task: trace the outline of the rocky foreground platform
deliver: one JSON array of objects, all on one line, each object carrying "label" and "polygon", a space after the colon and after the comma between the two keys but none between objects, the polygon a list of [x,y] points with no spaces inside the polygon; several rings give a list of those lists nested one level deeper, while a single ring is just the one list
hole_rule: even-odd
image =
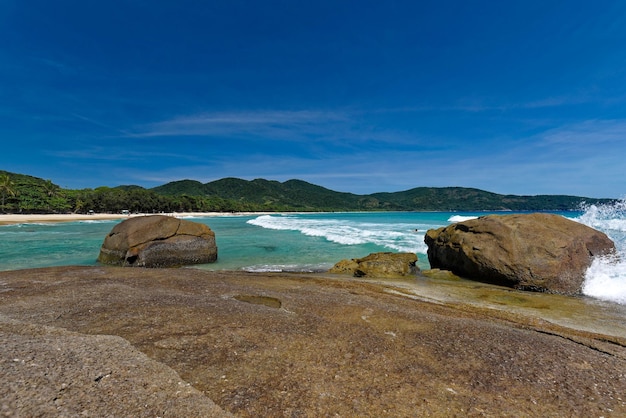
[{"label": "rocky foreground platform", "polygon": [[334,276],[201,271],[193,269],[128,269],[112,267],[69,267],[0,272],[0,416],[103,416],[220,417],[425,416],[626,416],[626,340],[622,336],[597,334],[553,324],[506,310],[487,309],[461,303],[436,303],[409,292],[401,282],[378,283]]}]

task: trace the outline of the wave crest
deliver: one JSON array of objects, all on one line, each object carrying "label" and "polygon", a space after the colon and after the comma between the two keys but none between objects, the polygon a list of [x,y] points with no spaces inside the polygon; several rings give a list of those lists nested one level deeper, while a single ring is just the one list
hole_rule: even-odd
[{"label": "wave crest", "polygon": [[455,216],[451,216],[448,220],[448,222],[455,223],[461,222],[478,218],[478,216],[469,216],[457,215],[453,215]]},{"label": "wave crest", "polygon": [[414,225],[364,222],[333,219],[315,219],[292,216],[262,215],[246,222],[250,224],[269,229],[296,231],[304,235],[315,237],[321,237],[331,242],[346,245],[374,244],[394,251],[405,252],[425,253],[427,248],[423,241],[423,233],[416,233]]},{"label": "wave crest", "polygon": [[615,244],[617,253],[609,256],[595,258],[586,273],[585,279],[582,290],[583,294],[597,298],[622,304],[626,304],[626,199],[622,199],[612,204],[602,205],[587,205],[582,208],[584,212],[576,220],[588,226],[605,233]]}]

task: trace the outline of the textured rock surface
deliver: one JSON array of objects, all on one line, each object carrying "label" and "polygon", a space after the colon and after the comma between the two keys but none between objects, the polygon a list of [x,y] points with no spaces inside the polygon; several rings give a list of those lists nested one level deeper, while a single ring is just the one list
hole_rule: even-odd
[{"label": "textured rock surface", "polygon": [[232,417],[191,385],[183,381],[175,371],[163,364],[151,359],[131,346],[129,342],[120,337],[107,335],[85,335],[58,328],[14,321],[0,315],[0,382],[0,416],[34,417],[39,416],[67,416],[200,417]]},{"label": "textured rock surface", "polygon": [[[543,322],[533,317],[514,314],[512,309],[477,308],[474,304],[425,302],[418,297],[419,289],[434,286],[424,279],[377,282],[332,275],[258,274],[235,272],[213,272],[191,269],[124,269],[109,267],[69,267],[0,272],[0,318],[9,318],[0,329],[0,402],[7,416],[157,416],[212,417],[210,398],[221,408],[239,417],[286,417],[547,416],[626,416],[626,339],[575,330]],[[553,304],[545,300],[571,300],[579,313],[581,298],[493,289],[496,306],[516,302],[520,295],[544,305],[535,311],[548,312]],[[455,284],[446,280],[441,293],[448,294]],[[487,286],[471,282],[469,290]]]},{"label": "textured rock surface", "polygon": [[583,282],[585,273],[594,256],[607,254],[615,250],[614,243],[603,233],[558,215],[537,213],[537,214],[502,215],[491,215],[450,225],[448,227],[427,231],[425,241],[428,246],[428,257],[431,267],[449,270],[462,277],[523,289],[569,294],[579,293]]},{"label": "textured rock surface", "polygon": [[206,225],[172,217],[159,215],[140,217],[134,217],[117,224],[105,238],[100,251],[98,261],[105,264],[142,267],[166,267],[214,262],[217,258],[217,249],[214,232]]},{"label": "textured rock surface", "polygon": [[412,253],[401,253],[381,252],[379,253],[373,253],[363,258],[346,260],[342,260],[335,264],[329,271],[329,273],[338,274],[349,274],[358,277],[366,277],[379,278],[405,276],[414,276],[420,269],[415,265],[418,259],[416,254]]}]

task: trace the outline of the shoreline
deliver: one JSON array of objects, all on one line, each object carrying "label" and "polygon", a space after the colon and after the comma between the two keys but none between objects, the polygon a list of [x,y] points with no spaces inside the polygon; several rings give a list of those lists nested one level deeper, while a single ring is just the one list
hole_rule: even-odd
[{"label": "shoreline", "polygon": [[275,212],[173,212],[169,213],[163,213],[153,214],[149,213],[117,214],[105,213],[83,214],[0,214],[0,225],[8,225],[30,223],[50,223],[97,220],[108,220],[125,219],[133,217],[156,215],[162,215],[180,218],[208,217],[225,216],[239,216],[272,214]]},{"label": "shoreline", "polygon": [[[133,213],[129,214],[113,213],[104,213],[82,214],[71,213],[67,214],[0,214],[0,226],[17,224],[34,223],[49,223],[100,220],[109,220],[124,219],[132,217],[158,215],[172,216],[178,218],[243,216],[266,215],[296,214],[315,213],[367,213],[370,211],[330,212],[308,212],[304,211],[290,212],[279,212],[255,211],[253,212],[180,212],[158,213]],[[448,212],[457,214],[468,213],[498,213],[496,212],[508,213],[512,211],[484,211],[452,211]],[[449,213],[446,211],[423,211],[423,213]],[[577,210],[569,210],[574,213]]]}]

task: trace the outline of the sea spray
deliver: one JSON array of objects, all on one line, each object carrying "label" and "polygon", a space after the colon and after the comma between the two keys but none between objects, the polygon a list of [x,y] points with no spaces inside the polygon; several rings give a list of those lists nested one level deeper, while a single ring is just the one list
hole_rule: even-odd
[{"label": "sea spray", "polygon": [[467,216],[459,215],[455,215],[448,218],[448,222],[453,223],[463,222],[466,221],[476,219],[479,217],[477,216]]},{"label": "sea spray", "polygon": [[615,242],[617,253],[609,256],[595,258],[586,273],[582,290],[583,294],[597,298],[622,304],[626,304],[626,198],[612,204],[604,205],[590,205],[583,208],[584,212],[576,220],[586,225],[603,232]]},{"label": "sea spray", "polygon": [[592,264],[587,270],[582,290],[583,294],[597,298],[614,302],[626,305],[626,261],[623,257],[613,256],[600,257],[593,260]]}]

